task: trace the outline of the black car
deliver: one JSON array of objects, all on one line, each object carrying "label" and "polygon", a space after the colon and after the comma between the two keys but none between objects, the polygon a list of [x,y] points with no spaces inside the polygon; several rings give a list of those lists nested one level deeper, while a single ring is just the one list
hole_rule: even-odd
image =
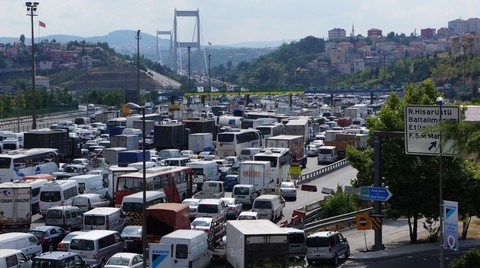
[{"label": "black car", "polygon": [[232,172],[236,174],[237,173],[239,172],[240,164],[240,162],[237,162],[235,163],[231,166]]},{"label": "black car", "polygon": [[34,235],[41,243],[43,252],[52,251],[56,250],[58,243],[60,243],[69,232],[60,227],[54,226],[38,226],[28,231],[28,232]]},{"label": "black car", "polygon": [[33,262],[32,267],[38,267],[61,268],[68,267],[71,268],[81,268],[90,267],[86,263],[78,254],[70,252],[47,252],[33,258]]},{"label": "black car", "polygon": [[143,252],[142,231],[142,226],[138,226],[132,225],[130,226],[126,226],[123,230],[121,234],[122,238],[125,240],[127,249],[128,252],[141,253]]}]

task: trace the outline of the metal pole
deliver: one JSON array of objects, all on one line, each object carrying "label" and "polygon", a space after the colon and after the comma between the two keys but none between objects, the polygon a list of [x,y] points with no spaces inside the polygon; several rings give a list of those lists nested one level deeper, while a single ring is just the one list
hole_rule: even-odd
[{"label": "metal pole", "polygon": [[[444,242],[443,235],[444,237],[443,222],[443,199],[442,166],[442,156],[443,152],[442,137],[442,132],[440,129],[439,134],[439,151],[440,153],[438,163],[439,161],[439,218],[440,222],[439,229],[440,238],[439,236],[440,244],[440,257],[439,255],[440,261],[440,268],[444,268]],[[443,122],[442,121],[442,112],[443,98],[440,97],[436,99],[439,104],[439,113],[440,111],[439,119],[439,123]]]},{"label": "metal pole", "polygon": [[31,31],[32,45],[31,52],[32,56],[31,60],[32,68],[32,78],[31,76],[32,82],[32,129],[36,129],[37,128],[36,117],[37,117],[36,112],[36,97],[35,76],[35,59],[34,38],[34,32],[33,17],[36,16],[33,11],[36,11],[37,7],[40,4],[37,2],[26,2],[27,10],[28,11],[30,11],[30,13],[26,15],[31,17]]},{"label": "metal pole", "polygon": [[139,42],[141,38],[140,35],[140,30],[138,30],[137,33],[136,37],[137,41],[137,91],[137,102],[140,102],[140,55]]},{"label": "metal pole", "polygon": [[145,268],[147,267],[146,263],[147,257],[148,259],[147,252],[147,244],[146,237],[147,229],[146,222],[147,218],[146,213],[147,213],[146,208],[146,193],[147,189],[146,172],[146,145],[145,147],[146,138],[145,129],[146,131],[145,122],[145,108],[143,105],[142,110],[142,138],[143,166],[143,204],[142,218],[143,216],[142,223],[142,232],[143,254],[143,267]]},{"label": "metal pole", "polygon": [[191,89],[190,88],[191,72],[191,65],[190,58],[191,48],[189,45],[187,50],[188,54],[188,83],[187,90]]},{"label": "metal pole", "polygon": [[208,83],[210,88],[211,86],[211,80],[210,76],[211,76],[210,72],[211,68],[211,55],[209,52],[208,57]]}]

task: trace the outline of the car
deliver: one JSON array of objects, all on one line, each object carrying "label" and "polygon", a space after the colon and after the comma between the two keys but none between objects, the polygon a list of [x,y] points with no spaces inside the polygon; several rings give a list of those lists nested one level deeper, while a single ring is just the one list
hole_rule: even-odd
[{"label": "car", "polygon": [[65,267],[72,268],[89,268],[90,266],[86,264],[85,260],[82,259],[78,254],[70,252],[62,252],[47,252],[33,258],[33,262],[31,267],[42,267],[61,268]]},{"label": "car", "polygon": [[280,185],[280,192],[281,196],[285,199],[292,199],[295,201],[297,197],[297,193],[295,184],[293,183],[295,182],[282,182]]},{"label": "car", "polygon": [[198,154],[199,158],[204,159],[206,156],[211,155],[214,153],[210,151],[203,151]]},{"label": "car", "polygon": [[30,229],[28,232],[34,235],[41,243],[43,252],[52,251],[56,250],[57,244],[61,242],[65,237],[69,233],[61,227],[53,226],[37,226],[37,227]]},{"label": "car", "polygon": [[323,231],[314,233],[308,236],[306,240],[307,253],[306,258],[309,265],[319,261],[327,260],[331,261],[333,265],[338,266],[338,258],[343,255],[347,259],[350,255],[350,248],[349,244],[347,240],[340,232],[332,231]]},{"label": "car", "polygon": [[192,230],[199,230],[204,231],[208,233],[210,230],[210,226],[211,228],[213,218],[209,217],[197,217],[192,221],[190,225]]},{"label": "car", "polygon": [[232,168],[227,166],[219,166],[218,171],[219,169],[220,175],[220,180],[222,180],[223,181],[226,176],[233,173]]},{"label": "car", "polygon": [[223,178],[224,186],[224,190],[227,191],[231,191],[236,184],[239,184],[239,175],[235,174],[228,174]]},{"label": "car", "polygon": [[63,240],[59,243],[57,245],[57,250],[60,251],[68,251],[69,245],[71,240],[76,236],[82,234],[86,233],[85,232],[79,231],[75,231],[66,235]]},{"label": "car", "polygon": [[237,162],[235,163],[231,166],[233,174],[234,173],[238,173],[239,171],[240,166],[240,162]]},{"label": "car", "polygon": [[126,244],[126,250],[129,252],[142,253],[143,251],[142,230],[142,226],[130,225],[131,226],[127,226],[122,230],[121,235],[121,237],[125,240]]},{"label": "car", "polygon": [[142,255],[136,253],[122,252],[121,253],[117,253],[112,256],[107,262],[104,267],[105,268],[138,268],[143,267],[143,259]]},{"label": "car", "polygon": [[187,198],[182,201],[182,204],[186,204],[189,205],[189,216],[190,220],[193,220],[195,217],[197,210],[198,204],[200,201],[200,199],[192,198]]},{"label": "car", "polygon": [[180,152],[183,158],[184,157],[190,157],[195,155],[195,153],[191,150],[181,150]]},{"label": "car", "polygon": [[306,149],[307,149],[307,153],[306,151],[307,156],[318,156],[319,148],[317,145],[310,145],[312,144],[308,145]]},{"label": "car", "polygon": [[322,140],[315,140],[309,143],[309,146],[311,146],[311,145],[319,147],[324,146],[324,141]]},{"label": "car", "polygon": [[240,162],[238,158],[239,157],[233,156],[229,156],[225,157],[225,160],[227,160],[228,164],[228,165],[232,166],[233,164],[238,163]]},{"label": "car", "polygon": [[221,198],[227,206],[227,219],[237,219],[239,215],[242,211],[242,203],[239,202],[236,198],[228,197],[223,197],[225,198]]},{"label": "car", "polygon": [[259,219],[258,214],[257,212],[247,211],[242,211],[238,217],[237,216],[237,220],[255,220]]},{"label": "car", "polygon": [[[214,159],[214,160],[220,168],[221,167],[225,167],[229,165],[229,162],[225,159]],[[205,158],[204,159],[205,161]]]}]

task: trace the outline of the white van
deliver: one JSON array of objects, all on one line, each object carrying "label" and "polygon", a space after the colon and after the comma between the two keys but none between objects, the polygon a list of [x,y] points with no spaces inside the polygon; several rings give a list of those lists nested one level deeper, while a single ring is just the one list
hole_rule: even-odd
[{"label": "white van", "polygon": [[49,180],[43,179],[39,179],[35,180],[29,180],[23,181],[31,186],[31,193],[32,199],[31,197],[32,209],[32,215],[35,214],[39,213],[39,206],[38,208],[40,197],[40,192],[41,186],[42,186]]},{"label": "white van", "polygon": [[122,212],[120,208],[102,207],[100,208],[95,208],[83,214],[83,224],[82,231],[97,230],[112,230],[120,232],[124,229],[124,217]]},{"label": "white van", "polygon": [[208,199],[201,199],[197,206],[196,218],[201,217],[205,217],[214,218],[219,217],[223,219],[223,221],[226,221],[227,206],[225,204],[223,200],[219,199],[210,199],[206,198]]},{"label": "white van", "polygon": [[79,254],[86,262],[91,267],[103,267],[109,258],[116,253],[124,251],[126,245],[120,234],[116,231],[102,230],[94,230],[86,233],[76,236],[71,240],[68,251]]},{"label": "white van", "polygon": [[190,158],[188,157],[178,157],[174,158],[170,158],[164,159],[165,162],[167,166],[186,166],[186,164],[190,162]]},{"label": "white van", "polygon": [[274,221],[281,218],[283,214],[283,210],[285,203],[283,199],[278,195],[261,195],[254,200],[252,207],[252,212],[257,212],[260,219],[269,219],[272,221]]},{"label": "white van", "polygon": [[241,150],[239,157],[240,161],[246,161],[253,160],[253,156],[258,153],[263,149],[260,147],[254,147],[252,148],[245,148]]},{"label": "white van", "polygon": [[40,192],[39,211],[42,216],[45,216],[47,211],[50,207],[57,206],[63,206],[72,204],[72,200],[78,193],[78,189],[79,185],[77,181],[73,180],[61,180],[59,181],[51,181],[47,182],[40,188]]},{"label": "white van", "polygon": [[78,182],[79,186],[79,191],[78,189],[79,194],[89,193],[93,193],[98,194],[104,196],[106,196],[108,190],[105,186],[104,188],[103,180],[103,176],[101,175],[89,174],[83,174],[85,175],[80,175],[71,177],[67,180],[74,180]]},{"label": "white van", "polygon": [[327,163],[333,163],[337,161],[338,157],[337,148],[334,146],[321,146],[318,151],[318,155],[317,159],[318,164]]},{"label": "white van", "polygon": [[235,198],[241,203],[245,205],[252,205],[254,200],[260,195],[255,186],[250,184],[238,184],[233,187],[232,192],[232,197]]},{"label": "white van", "polygon": [[11,268],[30,268],[32,264],[32,261],[28,259],[28,258],[22,251],[13,249],[6,249],[2,248],[1,250],[0,248],[0,267]]},{"label": "white van", "polygon": [[56,206],[48,209],[45,218],[45,225],[49,225],[61,227],[66,230],[70,232],[73,230],[80,229],[82,228],[83,215],[79,208],[74,206]]},{"label": "white van", "polygon": [[21,250],[27,257],[32,258],[41,254],[42,252],[42,247],[38,239],[32,234],[28,233],[14,232],[0,234],[0,249],[12,249]]},{"label": "white van", "polygon": [[208,236],[204,231],[196,230],[177,230],[162,237],[159,243],[149,243],[149,260],[155,264],[155,267],[161,268],[182,267],[197,267],[201,268],[210,266],[211,256],[211,252],[208,248]]},{"label": "white van", "polygon": [[74,197],[72,201],[72,205],[78,207],[83,213],[88,211],[94,208],[101,207],[107,207],[110,205],[111,201],[107,199],[103,196],[102,195],[89,193],[90,194],[81,194]]},{"label": "white van", "polygon": [[216,181],[220,180],[220,175],[218,167],[218,164],[214,161],[197,161],[193,162],[190,162],[185,165],[192,168],[193,178],[193,182],[198,185],[197,186],[200,190],[204,181]]},{"label": "white van", "polygon": [[[122,201],[121,209],[125,216],[125,225],[142,225],[142,216],[144,204],[143,201],[143,191],[142,191],[124,197]],[[146,191],[146,203],[145,207],[148,207],[158,203],[167,203],[167,197],[163,191]]]}]

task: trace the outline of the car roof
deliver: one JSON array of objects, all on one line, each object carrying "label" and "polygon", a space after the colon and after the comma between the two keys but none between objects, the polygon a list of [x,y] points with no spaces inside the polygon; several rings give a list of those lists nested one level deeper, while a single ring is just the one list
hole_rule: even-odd
[{"label": "car roof", "polygon": [[37,226],[35,227],[30,229],[30,230],[41,231],[46,231],[50,230],[54,228],[57,228],[57,226]]},{"label": "car roof", "polygon": [[49,259],[56,260],[63,259],[67,257],[78,255],[78,254],[72,252],[58,251],[54,251],[50,252],[47,252],[35,257],[35,259]]},{"label": "car roof", "polygon": [[135,256],[141,256],[141,255],[137,253],[123,252],[119,252],[115,254],[111,257],[118,257],[127,258],[131,258]]}]

